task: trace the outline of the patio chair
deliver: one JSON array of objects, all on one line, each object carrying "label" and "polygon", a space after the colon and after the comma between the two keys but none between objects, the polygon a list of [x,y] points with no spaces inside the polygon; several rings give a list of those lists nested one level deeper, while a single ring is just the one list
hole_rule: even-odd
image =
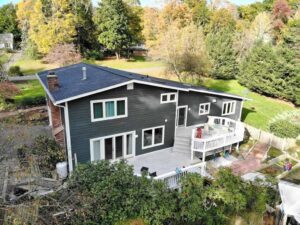
[{"label": "patio chair", "polygon": [[152,172],[154,173],[149,173],[149,176],[152,177],[156,177],[157,176],[157,172]]},{"label": "patio chair", "polygon": [[147,167],[142,167],[140,171],[141,171],[142,175],[144,173],[148,174],[149,170],[149,168]]}]

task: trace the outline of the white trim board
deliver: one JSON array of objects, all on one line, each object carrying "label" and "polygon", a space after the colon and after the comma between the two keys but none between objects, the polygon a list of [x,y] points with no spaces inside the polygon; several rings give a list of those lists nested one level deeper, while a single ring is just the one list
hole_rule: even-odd
[{"label": "white trim board", "polygon": [[[176,111],[176,117],[175,122],[176,120],[176,124],[175,128],[178,127],[186,127],[187,125],[188,108],[188,105],[180,105],[182,106],[177,106]],[[179,113],[179,109],[181,108],[185,108],[185,115],[184,126],[178,126]]]},{"label": "white trim board", "polygon": [[68,160],[69,168],[69,172],[72,172],[73,170],[72,152],[71,143],[70,131],[69,116],[68,105],[68,102],[65,103],[64,112],[66,131],[67,146]]}]

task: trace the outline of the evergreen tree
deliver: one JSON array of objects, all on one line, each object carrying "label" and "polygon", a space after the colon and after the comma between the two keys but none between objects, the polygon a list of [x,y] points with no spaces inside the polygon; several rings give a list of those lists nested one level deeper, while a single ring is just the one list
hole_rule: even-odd
[{"label": "evergreen tree", "polygon": [[84,53],[88,50],[95,48],[95,44],[97,43],[95,32],[95,25],[93,21],[93,8],[91,0],[83,0],[81,1],[71,0],[72,7],[72,11],[76,18],[76,22],[75,26],[76,32],[76,36],[74,41],[82,53]]},{"label": "evergreen tree", "polygon": [[207,47],[212,63],[212,77],[220,79],[232,79],[236,77],[238,73],[237,53],[235,51],[233,47],[233,35],[226,29],[221,30],[221,31],[208,34],[206,39]]},{"label": "evergreen tree", "polygon": [[4,6],[0,7],[0,33],[12,33],[14,36],[14,40],[18,42],[19,41],[21,40],[21,32],[18,27],[16,14],[16,10],[15,6],[11,3],[10,4],[2,5]]},{"label": "evergreen tree", "polygon": [[265,44],[261,42],[258,42],[242,63],[241,66],[239,78],[239,82],[243,85],[256,92],[270,96],[289,100],[297,104],[300,104],[300,94],[299,90],[300,84],[300,76],[299,78],[300,70],[299,63],[295,60],[295,54],[287,48],[283,46],[280,46],[275,49],[269,44]]},{"label": "evergreen tree", "polygon": [[122,50],[127,48],[130,46],[132,38],[131,35],[129,23],[129,16],[126,3],[121,0],[104,0],[99,3],[99,7],[96,14],[96,25],[98,29],[98,34],[99,32],[98,39],[99,43],[103,45],[108,49],[115,52],[117,59],[119,59]]}]

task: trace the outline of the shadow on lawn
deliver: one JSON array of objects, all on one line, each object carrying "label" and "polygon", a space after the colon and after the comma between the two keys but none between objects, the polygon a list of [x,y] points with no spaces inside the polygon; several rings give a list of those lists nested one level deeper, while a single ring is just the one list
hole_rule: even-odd
[{"label": "shadow on lawn", "polygon": [[243,108],[242,112],[242,116],[241,121],[245,121],[245,120],[250,113],[254,113],[257,112],[253,109],[245,108]]}]

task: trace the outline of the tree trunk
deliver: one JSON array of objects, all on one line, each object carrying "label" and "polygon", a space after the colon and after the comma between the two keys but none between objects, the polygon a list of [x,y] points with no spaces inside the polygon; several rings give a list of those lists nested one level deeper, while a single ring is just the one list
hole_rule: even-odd
[{"label": "tree trunk", "polygon": [[120,59],[120,55],[119,51],[116,51],[115,54],[118,61]]}]

